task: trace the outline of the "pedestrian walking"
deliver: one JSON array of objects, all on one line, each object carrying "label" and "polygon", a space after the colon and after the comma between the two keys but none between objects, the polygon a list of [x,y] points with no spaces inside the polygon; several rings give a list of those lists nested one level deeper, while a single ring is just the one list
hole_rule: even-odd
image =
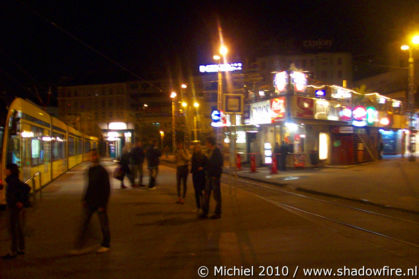
[{"label": "pedestrian walking", "polygon": [[153,142],[147,150],[146,155],[149,173],[149,183],[148,188],[151,189],[155,189],[157,175],[158,173],[158,168],[160,161],[161,151],[159,150],[157,141],[153,141]]},{"label": "pedestrian walking", "polygon": [[194,145],[194,151],[192,157],[191,171],[193,179],[193,182],[195,193],[197,212],[203,207],[205,201],[203,200],[205,187],[205,170],[207,163],[207,157],[203,153],[199,144]]},{"label": "pedestrian walking", "polygon": [[88,179],[87,184],[82,201],[83,207],[81,223],[75,243],[75,249],[69,252],[74,255],[81,254],[86,251],[82,251],[84,240],[91,218],[94,213],[97,213],[99,220],[103,237],[101,245],[97,252],[98,253],[104,253],[109,251],[110,247],[110,234],[107,210],[108,201],[109,201],[111,187],[110,186],[109,175],[106,169],[100,164],[99,155],[95,149],[93,149],[91,158],[92,164],[89,168],[87,174]]},{"label": "pedestrian walking", "polygon": [[8,164],[6,167],[6,180],[7,184],[6,193],[6,198],[8,213],[8,221],[9,231],[11,238],[11,245],[9,253],[2,257],[4,260],[16,258],[17,255],[24,255],[25,246],[24,233],[23,229],[24,227],[24,221],[25,207],[29,207],[29,197],[30,187],[21,181],[19,179],[19,167],[15,164]]},{"label": "pedestrian walking", "polygon": [[274,154],[276,161],[277,167],[277,169],[280,162],[280,152],[281,152],[279,144],[276,141],[274,148]]},{"label": "pedestrian walking", "polygon": [[287,144],[283,141],[282,141],[279,149],[280,157],[279,164],[280,170],[286,171],[287,154],[288,154],[289,149]]},{"label": "pedestrian walking", "polygon": [[[175,156],[176,158],[176,167],[177,165],[176,172],[177,192],[178,198],[177,203],[182,204],[184,203],[184,200],[186,196],[187,188],[188,166],[188,164],[191,158],[191,156],[189,152],[184,146],[182,142],[178,142]],[[182,194],[181,187],[181,183],[183,186],[183,192]]]},{"label": "pedestrian walking", "polygon": [[124,178],[126,177],[130,180],[131,186],[132,187],[134,187],[135,186],[133,181],[132,180],[131,170],[129,164],[130,166],[130,145],[128,144],[126,144],[123,148],[121,157],[119,163],[122,173],[120,177],[121,183],[121,189],[123,189],[127,188],[124,183]]},{"label": "pedestrian walking", "polygon": [[222,154],[220,150],[216,145],[215,138],[209,137],[207,140],[208,155],[207,153],[208,160],[206,166],[206,176],[205,199],[205,203],[203,207],[203,212],[200,216],[200,218],[207,218],[208,213],[210,205],[210,198],[212,191],[216,203],[214,215],[211,216],[212,219],[216,219],[221,218],[221,203],[222,201],[221,196],[220,181],[222,172],[223,164],[223,159]]},{"label": "pedestrian walking", "polygon": [[[141,186],[141,187],[145,186],[143,183],[143,165],[145,158],[145,154],[142,143],[141,141],[138,141],[135,146],[131,151],[131,159],[132,165],[131,170],[132,182],[133,182],[135,186]],[[137,185],[136,181],[138,177],[138,183]]]}]

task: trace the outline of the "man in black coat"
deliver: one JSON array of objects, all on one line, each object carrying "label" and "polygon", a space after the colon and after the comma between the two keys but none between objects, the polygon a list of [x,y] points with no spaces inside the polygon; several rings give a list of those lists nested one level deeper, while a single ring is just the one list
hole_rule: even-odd
[{"label": "man in black coat", "polygon": [[[143,149],[142,142],[138,141],[135,146],[131,151],[132,171],[132,180],[135,186],[145,186],[143,183],[143,165],[145,158],[145,153]],[[139,180],[138,184],[136,184],[136,179],[138,176]]]},{"label": "man in black coat", "polygon": [[157,141],[153,141],[149,148],[147,149],[146,156],[148,165],[149,173],[149,189],[155,189],[156,180],[158,172],[158,168],[160,161],[161,152],[158,147]]},{"label": "man in black coat", "polygon": [[205,197],[205,203],[203,207],[203,212],[200,216],[200,218],[207,218],[209,208],[211,192],[213,192],[216,203],[214,215],[211,216],[212,219],[216,219],[221,218],[221,196],[220,181],[222,172],[223,164],[223,157],[220,150],[216,145],[216,140],[212,137],[208,137],[207,142],[208,153],[207,155],[208,159],[206,163],[206,172],[207,180],[206,178]]},{"label": "man in black coat", "polygon": [[25,245],[23,229],[23,219],[25,203],[27,203],[27,200],[28,190],[24,188],[28,186],[19,180],[19,170],[17,164],[8,164],[6,167],[6,180],[7,184],[6,193],[6,197],[9,219],[8,217],[9,225],[9,230],[11,237],[11,246],[10,251],[7,255],[3,256],[3,259],[12,259],[19,255],[23,255],[24,253]]},{"label": "man in black coat", "polygon": [[99,162],[99,156],[96,150],[92,150],[92,166],[89,167],[88,172],[88,183],[82,200],[83,206],[83,214],[81,226],[76,240],[75,249],[71,251],[71,254],[80,254],[84,252],[81,249],[83,245],[83,241],[92,215],[97,212],[103,236],[101,246],[96,252],[101,253],[108,252],[110,247],[110,234],[107,210],[107,205],[109,200],[111,187],[110,186],[109,175],[107,171]]}]

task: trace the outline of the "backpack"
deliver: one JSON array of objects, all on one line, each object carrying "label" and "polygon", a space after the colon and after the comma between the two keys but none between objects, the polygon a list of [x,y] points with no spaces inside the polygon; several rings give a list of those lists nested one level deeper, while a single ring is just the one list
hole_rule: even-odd
[{"label": "backpack", "polygon": [[22,193],[22,202],[25,208],[31,207],[32,206],[30,200],[30,195],[31,187],[27,184],[23,182],[20,182],[20,186]]}]

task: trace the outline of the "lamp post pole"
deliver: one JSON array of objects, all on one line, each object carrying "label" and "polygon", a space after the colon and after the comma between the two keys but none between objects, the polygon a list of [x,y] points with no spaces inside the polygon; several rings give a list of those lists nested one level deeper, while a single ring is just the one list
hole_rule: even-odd
[{"label": "lamp post pole", "polygon": [[408,97],[409,119],[409,128],[410,132],[409,137],[409,152],[410,154],[408,160],[411,161],[415,161],[416,159],[415,154],[414,156],[415,150],[415,128],[414,124],[415,102],[415,93],[414,70],[414,63],[413,52],[411,48],[409,48],[409,58],[408,63],[409,61],[408,86]]},{"label": "lamp post pole", "polygon": [[176,146],[176,139],[175,118],[175,109],[176,111],[175,104],[175,99],[177,95],[176,92],[173,91],[170,96],[170,97],[172,100],[172,151],[175,152]]}]

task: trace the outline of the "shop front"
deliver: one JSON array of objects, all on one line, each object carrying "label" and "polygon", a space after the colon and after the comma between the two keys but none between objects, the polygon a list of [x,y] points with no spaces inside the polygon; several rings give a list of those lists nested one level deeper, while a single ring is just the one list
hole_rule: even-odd
[{"label": "shop front", "polygon": [[[399,154],[403,152],[403,147],[406,137],[407,120],[402,110],[401,102],[375,93],[363,94],[338,86],[309,86],[302,87],[291,84],[291,86],[281,86],[282,90],[277,90],[275,97],[250,104],[250,116],[245,122],[247,126],[257,130],[257,132],[246,133],[247,154],[255,154],[258,165],[270,165],[275,155],[276,146],[286,145],[288,151],[287,166],[296,168],[334,164],[351,164],[380,159],[383,144],[384,146],[384,154]],[[275,77],[277,84],[279,78]],[[286,82],[292,82],[291,78]]]}]

